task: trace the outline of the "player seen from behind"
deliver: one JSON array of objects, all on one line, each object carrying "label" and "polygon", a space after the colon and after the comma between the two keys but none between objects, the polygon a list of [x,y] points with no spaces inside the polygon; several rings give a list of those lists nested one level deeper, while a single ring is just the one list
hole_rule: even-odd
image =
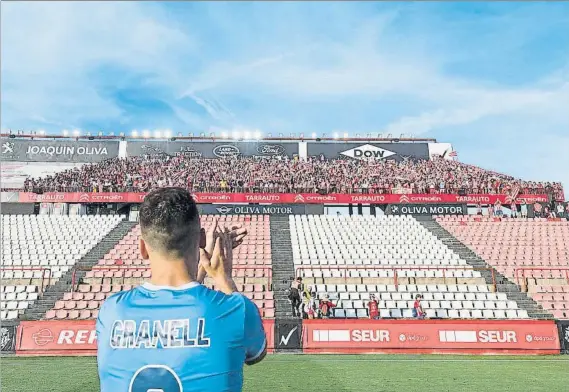
[{"label": "player seen from behind", "polygon": [[[232,278],[232,249],[241,243],[247,231],[239,228],[219,229],[216,224],[207,234],[201,229],[197,207],[190,193],[182,188],[162,188],[149,193],[142,204],[139,215],[141,229],[140,252],[143,259],[149,260],[152,276],[149,282],[131,290],[118,293],[108,298],[101,307],[97,322],[98,350],[98,368],[102,392],[144,392],[153,391],[176,392],[204,391],[221,392],[241,391],[243,382],[243,364],[253,364],[262,360],[266,352],[266,339],[259,311],[254,303],[238,292]],[[213,281],[218,291],[211,290],[201,284],[207,274]]]}]

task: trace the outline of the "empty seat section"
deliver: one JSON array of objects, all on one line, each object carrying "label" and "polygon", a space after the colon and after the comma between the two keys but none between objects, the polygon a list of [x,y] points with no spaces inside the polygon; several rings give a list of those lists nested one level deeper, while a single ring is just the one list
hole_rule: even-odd
[{"label": "empty seat section", "polygon": [[116,215],[97,216],[91,215],[2,215],[2,264],[0,271],[2,281],[1,294],[2,319],[15,319],[39,297],[47,285],[55,283],[60,277],[66,273],[113,229],[124,217]]},{"label": "empty seat section", "polygon": [[548,312],[556,318],[569,319],[569,249],[569,222],[565,220],[549,220],[544,218],[526,219],[515,219],[466,216],[464,217],[438,217],[437,222],[476,253],[489,264],[512,281],[518,284]]},{"label": "empty seat section", "polygon": [[[136,226],[87,273],[81,284],[74,288],[74,292],[65,294],[63,300],[56,303],[53,309],[56,313],[50,312],[46,316],[57,318],[66,318],[65,312],[78,311],[77,318],[91,318],[96,317],[97,311],[102,303],[109,295],[122,290],[127,290],[148,280],[151,276],[148,261],[142,259],[139,253],[138,241],[140,234],[140,226]],[[219,225],[228,227],[239,225],[247,228],[248,234],[242,244],[234,250],[234,268],[233,273],[234,279],[241,292],[255,302],[260,309],[263,317],[270,318],[274,317],[274,296],[271,290],[271,278],[272,274],[271,255],[270,228],[269,216],[257,215],[230,215],[224,216],[202,215],[201,219],[202,225],[207,229],[213,224],[214,218],[219,220]],[[206,277],[205,285],[213,288],[213,282]]]},{"label": "empty seat section", "polygon": [[[297,215],[289,217],[294,262],[297,274],[303,277],[305,284],[313,286],[319,298],[327,294],[337,306],[333,317],[369,317],[367,307],[371,293],[378,298],[381,317],[403,318],[412,317],[412,310],[416,294],[424,295],[422,305],[429,317],[448,318],[523,318],[528,316],[518,312],[519,308],[515,302],[509,301],[503,293],[492,293],[493,286],[487,286],[483,277],[416,220],[410,216],[358,216]],[[513,310],[506,314],[505,309]],[[347,310],[354,309],[355,313]]]}]

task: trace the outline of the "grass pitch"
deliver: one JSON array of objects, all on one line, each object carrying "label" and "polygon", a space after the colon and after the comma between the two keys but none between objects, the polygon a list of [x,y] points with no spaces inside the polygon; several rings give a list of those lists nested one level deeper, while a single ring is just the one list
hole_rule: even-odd
[{"label": "grass pitch", "polygon": [[[569,392],[569,356],[521,357],[440,356],[374,355],[359,356],[317,355],[270,355],[260,364],[245,368],[245,382],[244,391],[249,392],[385,392],[389,391],[414,392],[454,392],[458,391],[475,392],[511,391],[516,392]],[[32,358],[3,357],[0,361],[0,392],[100,392],[95,357],[54,357]]]}]

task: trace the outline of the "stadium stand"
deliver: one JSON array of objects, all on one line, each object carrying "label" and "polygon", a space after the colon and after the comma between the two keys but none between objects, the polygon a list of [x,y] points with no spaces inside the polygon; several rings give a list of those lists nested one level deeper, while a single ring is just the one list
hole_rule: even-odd
[{"label": "stadium stand", "polygon": [[24,215],[2,215],[2,267],[0,268],[2,281],[1,301],[2,307],[1,316],[3,320],[16,318],[38,299],[49,284],[55,283],[108,234],[123,218],[119,216],[92,216]]},{"label": "stadium stand", "polygon": [[[147,261],[141,259],[138,250],[138,239],[141,228],[137,225],[87,273],[80,282],[74,282],[71,292],[67,292],[63,296],[45,316],[46,319],[88,319],[97,317],[99,306],[109,295],[122,290],[127,290],[142,283],[150,277],[150,272]],[[249,234],[242,245],[235,250],[233,275],[240,291],[253,300],[259,308],[263,317],[268,318],[274,317],[274,298],[271,289],[271,246],[269,222],[269,216],[257,215],[246,215],[242,216],[219,216],[220,225],[225,226],[241,225],[247,228]],[[214,216],[208,215],[202,215],[201,219],[203,227],[208,228],[213,224]],[[212,287],[211,282],[206,278],[205,284]]]},{"label": "stadium stand", "polygon": [[334,216],[312,215],[308,216],[290,216],[290,224],[294,263],[299,275],[304,278],[305,284],[313,285],[320,299],[325,295],[339,304],[334,310],[334,318],[357,318],[368,317],[367,303],[372,293],[380,299],[380,316],[393,318],[412,317],[413,299],[416,294],[423,294],[427,317],[438,318],[466,318],[505,319],[528,318],[527,310],[521,309],[515,301],[509,301],[505,293],[493,292],[494,288],[486,284],[479,271],[475,270],[411,216]]},{"label": "stadium stand", "polygon": [[555,318],[569,319],[569,241],[569,220],[550,220],[542,218],[528,219],[512,219],[471,216],[457,217],[437,217],[438,223],[467,245],[498,271],[520,285],[547,311],[552,313]]},{"label": "stadium stand", "polygon": [[243,157],[227,159],[206,159],[183,156],[144,156],[110,159],[100,163],[87,165],[40,178],[27,179],[23,187],[28,192],[74,191],[87,192],[142,192],[159,186],[182,186],[197,192],[309,192],[390,193],[394,190],[404,188],[407,193],[457,193],[461,190],[471,193],[492,194],[508,194],[517,188],[524,194],[562,193],[562,184],[524,181],[452,160],[440,159],[396,162],[392,161],[327,160],[312,158],[306,160],[286,159],[258,159]]}]

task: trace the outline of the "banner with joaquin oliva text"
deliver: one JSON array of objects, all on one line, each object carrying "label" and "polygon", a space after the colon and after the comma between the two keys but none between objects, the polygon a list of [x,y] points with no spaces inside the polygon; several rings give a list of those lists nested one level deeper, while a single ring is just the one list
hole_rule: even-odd
[{"label": "banner with joaquin oliva text", "polygon": [[83,141],[61,140],[36,140],[8,139],[4,138],[0,140],[0,154],[2,161],[30,162],[67,162],[88,163],[99,162],[106,159],[118,157],[119,149],[119,141]]}]

